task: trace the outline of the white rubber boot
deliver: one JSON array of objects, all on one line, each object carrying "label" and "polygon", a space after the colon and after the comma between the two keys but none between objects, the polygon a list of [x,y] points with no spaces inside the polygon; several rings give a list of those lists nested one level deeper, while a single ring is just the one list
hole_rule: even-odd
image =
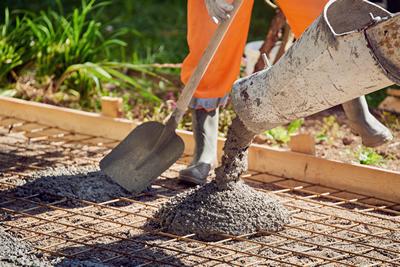
[{"label": "white rubber boot", "polygon": [[195,150],[193,159],[190,165],[179,173],[179,179],[182,181],[198,185],[205,184],[208,176],[210,172],[215,166],[217,155],[218,126],[219,116],[219,109],[209,112],[203,109],[192,110],[193,120],[193,130],[195,141]]},{"label": "white rubber boot", "polygon": [[370,147],[374,147],[379,146],[393,139],[393,136],[388,128],[386,127],[373,116],[369,111],[367,102],[364,96],[354,99],[345,103],[342,105],[348,119],[348,123],[352,131],[360,135],[362,139],[362,143],[366,146]]}]

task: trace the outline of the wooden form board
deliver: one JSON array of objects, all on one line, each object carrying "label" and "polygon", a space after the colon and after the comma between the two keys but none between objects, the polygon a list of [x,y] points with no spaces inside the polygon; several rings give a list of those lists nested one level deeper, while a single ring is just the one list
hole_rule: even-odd
[{"label": "wooden form board", "polygon": [[380,103],[379,108],[385,110],[397,113],[400,113],[400,97],[388,96]]},{"label": "wooden form board", "polygon": [[51,126],[78,133],[103,137],[117,140],[121,140],[136,126],[131,120],[112,118],[93,113],[76,110],[49,105],[12,98],[0,97],[0,114],[3,116],[7,116],[21,119],[27,121]]},{"label": "wooden form board", "polygon": [[387,94],[391,96],[400,97],[400,89],[387,89]]},{"label": "wooden form board", "polygon": [[367,166],[346,163],[320,158],[310,155],[288,151],[267,149],[263,146],[257,145],[251,145],[249,156],[249,165],[251,169],[282,177],[295,179],[315,184],[353,192],[400,203],[400,173]]},{"label": "wooden form board", "polygon": [[[318,185],[331,187],[367,195],[373,197],[388,200],[400,204],[400,173],[371,167],[350,164],[324,159],[309,155],[283,150],[272,149],[261,145],[251,145],[249,152],[249,169],[256,171],[287,178],[293,178]],[[52,126],[72,132],[116,140],[121,140],[137,125],[129,120],[105,117],[101,115],[87,112],[79,111],[16,99],[4,97],[0,97],[0,116],[10,117]],[[185,154],[192,155],[194,148],[194,143],[192,133],[180,130],[176,132],[183,138],[185,145]],[[218,139],[218,154],[221,155],[225,139]]]}]

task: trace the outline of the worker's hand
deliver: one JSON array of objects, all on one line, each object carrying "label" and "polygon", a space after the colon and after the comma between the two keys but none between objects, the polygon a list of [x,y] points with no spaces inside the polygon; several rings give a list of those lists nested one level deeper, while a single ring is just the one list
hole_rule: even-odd
[{"label": "worker's hand", "polygon": [[211,16],[215,23],[219,24],[218,23],[227,19],[230,17],[229,14],[233,9],[233,5],[227,3],[226,0],[205,0],[206,5],[209,15]]}]

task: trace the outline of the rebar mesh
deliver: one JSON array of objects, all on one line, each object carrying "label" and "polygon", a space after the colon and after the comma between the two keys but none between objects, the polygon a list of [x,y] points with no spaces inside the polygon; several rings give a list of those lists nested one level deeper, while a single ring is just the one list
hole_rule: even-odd
[{"label": "rebar mesh", "polygon": [[39,194],[19,196],[15,190],[36,172],[50,167],[71,166],[82,166],[96,164],[118,141],[70,132],[13,118],[0,117],[0,218],[4,226],[34,244],[36,248],[50,255],[81,259],[94,258],[113,266],[152,266],[156,265],[175,266],[361,266],[400,266],[400,204],[350,192],[256,172],[244,176],[248,183],[261,191],[273,192],[292,213],[292,221],[283,231],[276,233],[259,232],[241,236],[226,235],[224,240],[216,242],[204,242],[197,240],[195,235],[179,236],[145,227],[146,223],[162,203],[187,188],[176,181],[178,169],[182,169],[189,156],[184,157],[153,184],[153,190],[137,196],[121,197],[101,202],[58,196],[44,197]]}]

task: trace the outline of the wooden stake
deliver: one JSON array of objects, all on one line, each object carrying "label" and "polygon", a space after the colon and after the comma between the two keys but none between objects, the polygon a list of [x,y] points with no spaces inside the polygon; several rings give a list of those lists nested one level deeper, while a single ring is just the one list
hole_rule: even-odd
[{"label": "wooden stake", "polygon": [[310,134],[305,133],[303,134],[299,134],[292,136],[290,141],[289,144],[291,151],[296,152],[312,155],[315,155],[315,141],[314,137]]},{"label": "wooden stake", "polygon": [[385,110],[397,113],[400,113],[400,99],[399,97],[391,96],[387,96],[384,100],[379,106],[379,108]]},{"label": "wooden stake", "polygon": [[386,91],[388,95],[398,97],[400,97],[400,89],[387,89],[387,91]]},{"label": "wooden stake", "polygon": [[105,96],[101,98],[101,112],[103,116],[106,116],[114,118],[120,118],[122,115],[122,107],[123,101],[122,103],[122,98],[116,97],[107,97]]}]

